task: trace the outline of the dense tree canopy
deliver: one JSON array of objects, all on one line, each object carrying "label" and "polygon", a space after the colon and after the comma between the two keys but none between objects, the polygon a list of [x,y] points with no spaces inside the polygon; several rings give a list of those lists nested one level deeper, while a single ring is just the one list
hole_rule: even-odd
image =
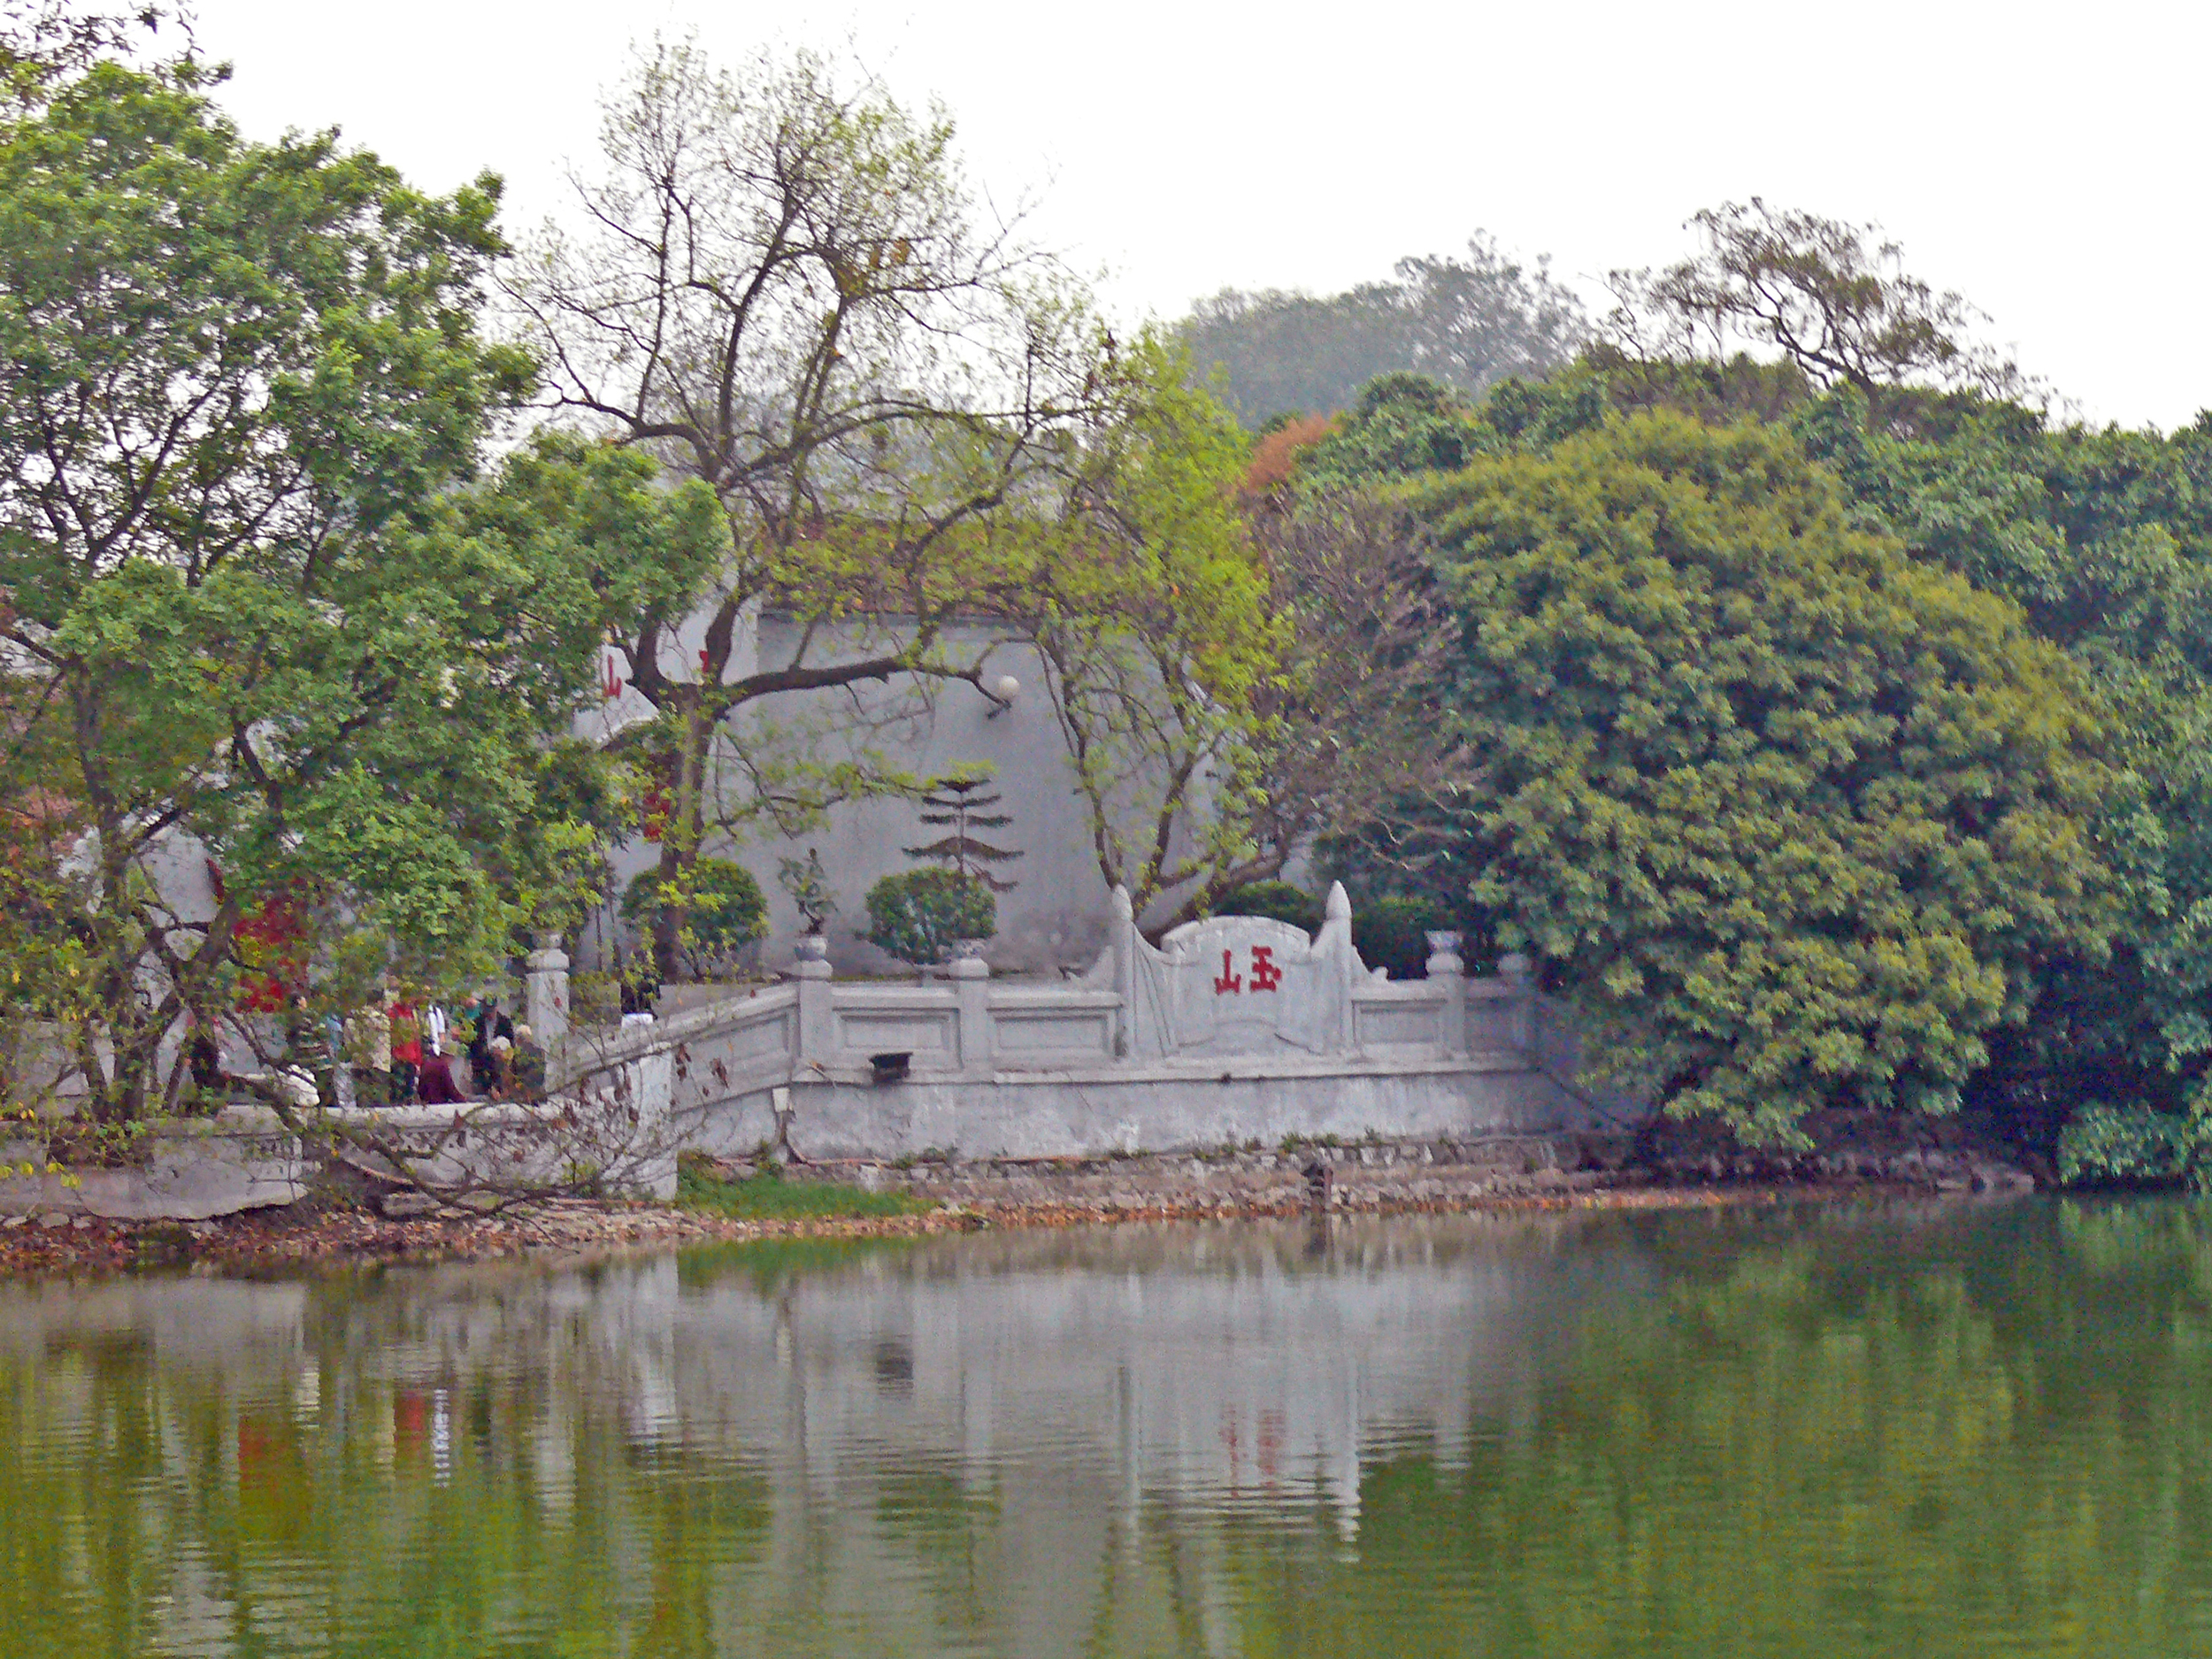
[{"label": "dense tree canopy", "polygon": [[1894,542],[1850,527],[1844,495],[1786,434],[1654,414],[1621,419],[1538,455],[1479,459],[1425,497],[1467,626],[1457,692],[1475,757],[1451,809],[1467,879],[1504,918],[1505,942],[1531,944],[1610,1033],[1615,1069],[1649,1073],[1680,1110],[1717,1112],[1755,1137],[1786,1140],[1800,1113],[1832,1101],[1946,1110],[1986,1059],[1988,1033],[2029,1010],[2038,960],[2054,950],[2100,955],[2123,916],[2117,881],[2097,842],[2098,818],[2129,780],[2103,759],[2096,703],[2065,655],[2033,636],[2019,607],[1914,560]]},{"label": "dense tree canopy", "polygon": [[[190,60],[137,70],[104,59],[55,83],[0,130],[0,652],[7,747],[0,752],[0,808],[12,851],[4,903],[22,952],[11,959],[11,1018],[40,1019],[61,1044],[62,1081],[86,1091],[96,1118],[128,1120],[176,1099],[180,1070],[167,1062],[182,1018],[211,1024],[230,1011],[243,958],[290,947],[309,918],[342,918],[367,968],[480,962],[571,885],[578,832],[545,822],[541,789],[567,810],[588,771],[553,744],[588,678],[607,608],[715,555],[719,522],[653,485],[646,461],[572,447],[524,451],[490,484],[472,483],[487,419],[526,389],[527,361],[477,332],[482,275],[498,252],[494,180],[432,198],[328,134],[250,144],[210,105]],[[161,879],[204,857],[219,879],[213,915],[177,908]]]}]

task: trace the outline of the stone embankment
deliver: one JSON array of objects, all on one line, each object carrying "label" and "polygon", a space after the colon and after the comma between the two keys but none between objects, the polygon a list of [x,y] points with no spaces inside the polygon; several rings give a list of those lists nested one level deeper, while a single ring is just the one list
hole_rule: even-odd
[{"label": "stone embankment", "polygon": [[813,1164],[792,1173],[845,1182],[870,1191],[900,1191],[986,1216],[1074,1210],[1104,1220],[1130,1217],[1283,1214],[1325,1202],[1332,1210],[1354,1212],[1452,1209],[1676,1192],[1687,1196],[1721,1187],[1812,1191],[1863,1187],[1937,1193],[2032,1192],[2038,1180],[2003,1153],[1941,1133],[1858,1145],[1829,1145],[1821,1134],[1809,1152],[1786,1155],[1724,1152],[1697,1141],[1652,1146],[1626,1134],[1578,1134],[1547,1138],[1502,1137],[1471,1141],[1297,1141],[1193,1152],[1043,1160],[924,1158],[896,1163],[842,1160]]},{"label": "stone embankment", "polygon": [[[1705,1206],[1865,1191],[1970,1194],[2033,1191],[2036,1180],[2016,1164],[1956,1135],[1923,1135],[1905,1142],[1823,1148],[1786,1157],[1725,1152],[1695,1143],[1640,1148],[1626,1135],[1346,1144],[1315,1141],[1081,1159],[973,1161],[946,1155],[890,1163],[853,1160],[795,1164],[782,1169],[783,1179],[833,1182],[872,1193],[902,1192],[932,1206],[923,1213],[892,1217],[740,1220],[670,1206],[565,1199],[487,1214],[412,1194],[320,1190],[297,1203],[196,1222],[151,1222],[50,1215],[0,1223],[0,1271],[94,1271],[167,1265],[209,1271],[314,1263],[334,1266],[534,1255],[569,1256],[623,1249],[795,1237],[885,1237],[1004,1226],[1065,1226],[1119,1222],[1340,1213]],[[716,1168],[726,1179],[757,1172],[741,1159]]]}]

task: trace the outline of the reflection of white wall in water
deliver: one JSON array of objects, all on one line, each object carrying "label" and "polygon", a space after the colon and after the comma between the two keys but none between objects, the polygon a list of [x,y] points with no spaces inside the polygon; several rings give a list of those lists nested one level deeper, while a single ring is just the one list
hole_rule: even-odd
[{"label": "reflection of white wall in water", "polygon": [[[717,1613],[742,1650],[741,1632],[780,1616],[836,1621],[910,1651],[940,1645],[944,1595],[931,1539],[958,1529],[990,1632],[986,1647],[1005,1654],[1079,1650],[1099,1607],[1195,1596],[1201,1614],[1228,1592],[1205,1577],[1215,1524],[1234,1511],[1263,1509],[1325,1527],[1341,1547],[1356,1549],[1363,1452],[1371,1459],[1409,1446],[1463,1457],[1471,1434],[1508,1423],[1531,1356],[1565,1306],[1585,1302],[1542,1226],[1482,1220],[1344,1225],[1321,1252],[1302,1225],[1128,1228],[1074,1238],[1038,1234],[945,1240],[784,1279],[736,1258],[715,1277],[670,1261],[609,1264],[588,1275],[489,1265],[396,1277],[365,1291],[202,1280],[95,1287],[71,1295],[0,1292],[0,1355],[40,1361],[95,1339],[137,1338],[165,1370],[199,1373],[240,1413],[282,1401],[297,1421],[371,1440],[389,1435],[392,1399],[448,1400],[441,1422],[462,1432],[458,1404],[488,1376],[524,1379],[533,1420],[518,1425],[542,1519],[559,1527],[572,1515],[579,1445],[608,1436],[661,1450],[671,1479],[714,1463],[757,1471],[769,1492],[767,1538],[718,1584]],[[1198,1577],[1171,1586],[1137,1546],[1168,1517]],[[648,1550],[619,1515],[594,1514],[622,1554]],[[949,1485],[969,1506],[947,1516],[940,1501],[910,1494]],[[904,1525],[901,1505],[940,1503],[926,1525]]]}]

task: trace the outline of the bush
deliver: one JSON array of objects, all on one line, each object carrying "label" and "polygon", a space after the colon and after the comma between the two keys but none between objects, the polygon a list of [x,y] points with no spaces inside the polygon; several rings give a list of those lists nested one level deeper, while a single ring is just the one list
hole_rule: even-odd
[{"label": "bush", "polygon": [[[679,940],[695,975],[701,977],[745,946],[764,937],[767,930],[767,906],[761,888],[749,872],[732,860],[702,856],[680,879],[686,918]],[[661,873],[657,868],[635,877],[626,892],[620,906],[624,920],[641,929],[649,929],[664,902]]]},{"label": "bush", "polygon": [[871,888],[864,901],[872,924],[865,938],[895,957],[918,965],[941,962],[948,958],[956,940],[989,938],[995,931],[995,900],[982,880],[949,869],[918,869],[883,878]]},{"label": "bush", "polygon": [[2056,1160],[2062,1180],[2070,1185],[2164,1183],[2175,1181],[2195,1171],[2202,1148],[2200,1129],[2190,1118],[2136,1107],[2116,1108],[2093,1102],[2084,1106],[2061,1133]]},{"label": "bush", "polygon": [[584,1028],[618,1025],[621,1012],[619,982],[612,972],[585,971],[572,974],[570,982],[570,1010],[572,1024]]},{"label": "bush", "polygon": [[1225,893],[1212,907],[1215,915],[1263,917],[1285,922],[1311,933],[1319,931],[1324,916],[1321,902],[1291,883],[1277,879],[1248,884]]},{"label": "bush", "polygon": [[1393,895],[1355,909],[1352,927],[1353,942],[1366,966],[1386,968],[1394,981],[1425,978],[1428,950],[1425,932],[1455,926],[1444,906],[1426,898]]}]

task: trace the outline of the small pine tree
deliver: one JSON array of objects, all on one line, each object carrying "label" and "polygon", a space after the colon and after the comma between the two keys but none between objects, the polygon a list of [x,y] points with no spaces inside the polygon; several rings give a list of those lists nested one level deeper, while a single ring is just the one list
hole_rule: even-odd
[{"label": "small pine tree", "polygon": [[995,878],[986,866],[1003,864],[1025,856],[1021,851],[995,847],[979,838],[973,831],[999,829],[1012,822],[1010,815],[991,811],[1003,798],[997,793],[978,794],[987,781],[980,778],[949,777],[933,780],[920,798],[922,824],[934,827],[950,827],[953,833],[928,845],[902,849],[906,856],[944,864],[961,877],[979,882],[995,895],[1010,891],[1018,883]]}]

